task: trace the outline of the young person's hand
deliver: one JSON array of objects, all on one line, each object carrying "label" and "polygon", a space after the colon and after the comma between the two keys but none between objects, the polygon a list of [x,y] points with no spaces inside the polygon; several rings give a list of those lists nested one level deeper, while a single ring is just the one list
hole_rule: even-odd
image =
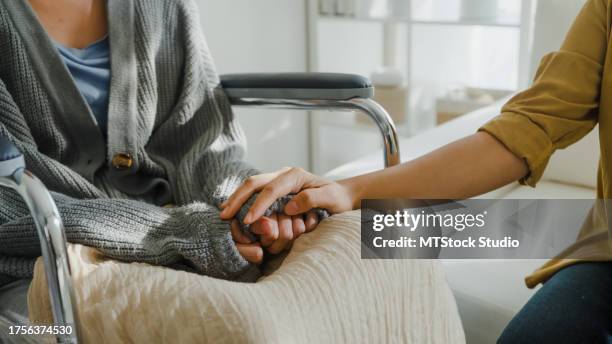
[{"label": "young person's hand", "polygon": [[245,224],[251,224],[260,219],[268,208],[278,199],[289,194],[296,194],[294,198],[286,205],[284,211],[286,215],[293,216],[304,214],[315,208],[325,209],[332,213],[338,213],[354,209],[359,201],[355,187],[349,181],[341,182],[332,182],[307,172],[300,168],[286,168],[276,172],[249,177],[232,195],[228,200],[221,205],[222,209],[221,215],[222,219],[232,219],[245,202],[254,194],[258,192],[260,193],[244,219]]}]

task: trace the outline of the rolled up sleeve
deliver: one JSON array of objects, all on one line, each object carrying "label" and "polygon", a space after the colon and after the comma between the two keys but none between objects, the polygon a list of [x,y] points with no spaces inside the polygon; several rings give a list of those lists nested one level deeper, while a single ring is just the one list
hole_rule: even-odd
[{"label": "rolled up sleeve", "polygon": [[497,139],[503,144],[515,155],[525,160],[528,166],[530,173],[520,180],[521,183],[535,187],[536,183],[541,179],[549,159],[554,149],[552,142],[546,133],[540,128],[532,123],[528,117],[517,115],[510,113],[504,113],[485,125],[480,130],[488,133]]},{"label": "rolled up sleeve", "polygon": [[546,55],[542,60],[537,72],[532,86],[514,97],[503,107],[501,114],[479,129],[496,138],[517,156],[525,160],[529,168],[529,174],[522,179],[521,183],[533,186],[540,180],[551,156],[558,149],[562,149],[578,141],[590,132],[597,125],[602,75],[608,40],[608,0],[589,0],[578,16],[559,51]]}]

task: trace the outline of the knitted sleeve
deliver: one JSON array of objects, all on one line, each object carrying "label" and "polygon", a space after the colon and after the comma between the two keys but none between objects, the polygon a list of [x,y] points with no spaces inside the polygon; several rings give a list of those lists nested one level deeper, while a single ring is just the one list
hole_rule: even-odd
[{"label": "knitted sleeve", "polygon": [[[108,199],[102,192],[70,168],[40,152],[23,115],[2,81],[0,79],[0,134],[13,142],[24,154],[28,168],[51,190],[57,191],[54,196],[66,226],[67,236],[69,241],[97,248],[110,257],[123,260],[165,265],[176,263],[185,263],[198,273],[220,278],[253,280],[257,269],[250,266],[239,254],[231,237],[228,223],[219,220],[218,210],[201,202],[174,209],[166,209],[133,200]],[[14,192],[0,187],[0,275],[16,276],[16,272],[31,267],[31,259],[40,255],[40,246],[33,221],[26,206]],[[23,260],[14,260],[16,256]]]},{"label": "knitted sleeve", "polygon": [[[188,266],[192,271],[216,278],[245,281],[255,281],[259,271],[240,256],[233,241],[227,224],[218,218],[218,212],[206,204],[194,203],[184,207],[170,209],[162,208],[136,201],[115,199],[99,199],[79,200],[58,194],[53,194],[64,223],[68,241],[95,247],[110,258],[131,262],[142,262],[156,265],[169,266],[177,265]],[[3,206],[0,215],[0,263],[0,274],[14,276],[30,267],[26,264],[6,264],[6,262],[40,256],[40,244],[33,220],[21,198],[12,190],[0,189],[0,196]]]}]

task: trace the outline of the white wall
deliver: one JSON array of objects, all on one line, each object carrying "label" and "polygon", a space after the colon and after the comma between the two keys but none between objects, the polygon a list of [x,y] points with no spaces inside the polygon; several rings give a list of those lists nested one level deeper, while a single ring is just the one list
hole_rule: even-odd
[{"label": "white wall", "polygon": [[[243,72],[305,72],[307,67],[306,52],[306,9],[304,0],[196,0],[200,7],[202,26],[220,74]],[[307,118],[305,113],[299,111],[236,109],[238,117],[246,133],[249,145],[247,160],[260,170],[269,171],[285,166],[295,166],[308,167],[308,147]]]}]

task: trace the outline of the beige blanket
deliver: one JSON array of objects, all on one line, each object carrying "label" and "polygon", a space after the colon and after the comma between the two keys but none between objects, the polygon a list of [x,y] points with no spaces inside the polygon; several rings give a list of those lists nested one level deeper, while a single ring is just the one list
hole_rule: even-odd
[{"label": "beige blanket", "polygon": [[[389,343],[461,343],[465,341],[454,298],[447,284],[443,270],[438,262],[408,260],[368,261],[360,259],[359,212],[351,212],[325,220],[317,230],[298,239],[289,254],[275,271],[255,284],[243,284],[213,279],[194,274],[141,264],[128,264],[106,259],[91,248],[73,245],[69,247],[83,335],[86,343]],[[51,316],[42,263],[39,259],[29,295],[30,319],[36,323],[49,323]]]}]

